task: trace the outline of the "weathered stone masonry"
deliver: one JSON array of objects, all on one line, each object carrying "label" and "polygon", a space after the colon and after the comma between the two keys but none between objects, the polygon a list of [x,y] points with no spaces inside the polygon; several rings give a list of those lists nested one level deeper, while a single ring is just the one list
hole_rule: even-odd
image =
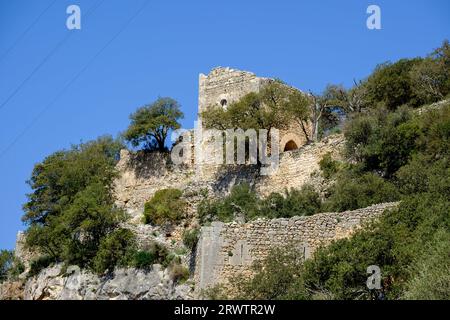
[{"label": "weathered stone masonry", "polygon": [[349,237],[356,229],[366,222],[381,215],[387,209],[394,208],[399,203],[384,203],[357,210],[338,213],[323,213],[305,217],[294,217],[289,219],[259,220],[243,224],[214,222],[211,226],[203,227],[197,249],[196,258],[195,280],[197,292],[219,283],[226,283],[230,276],[242,273],[247,274],[251,273],[251,265],[253,261],[262,259],[267,256],[271,248],[278,246],[284,246],[291,243],[302,249],[307,259],[320,246],[329,244],[333,240]]}]

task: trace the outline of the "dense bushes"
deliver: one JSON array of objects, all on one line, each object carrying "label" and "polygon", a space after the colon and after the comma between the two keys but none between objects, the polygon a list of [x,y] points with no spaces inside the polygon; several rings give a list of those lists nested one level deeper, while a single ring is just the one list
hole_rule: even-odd
[{"label": "dense bushes", "polygon": [[14,279],[18,277],[18,276],[26,270],[22,262],[15,256],[13,251],[1,250],[0,253],[0,283],[6,280],[10,279]]},{"label": "dense bushes", "polygon": [[[109,236],[113,235],[119,225],[126,217],[125,213],[114,206],[114,200],[110,190],[114,179],[117,175],[115,167],[122,145],[108,136],[94,141],[74,146],[69,150],[65,150],[54,153],[35,166],[29,183],[33,191],[28,197],[28,201],[24,206],[25,214],[22,220],[29,225],[26,235],[26,244],[42,253],[44,260],[54,262],[64,262],[94,268],[96,257],[100,248]],[[36,261],[36,270],[40,269],[44,261]]]},{"label": "dense bushes", "polygon": [[[450,258],[449,253],[450,201],[441,195],[427,193],[406,198],[399,207],[348,239],[339,240],[326,247],[318,249],[312,258],[303,262],[300,253],[284,247],[273,250],[267,258],[253,265],[255,273],[249,280],[238,274],[231,282],[238,297],[249,299],[399,299],[449,299],[449,272]],[[380,266],[383,286],[380,290],[369,290],[366,285],[368,276],[367,267],[373,265]],[[236,293],[224,292],[234,297]]]},{"label": "dense bushes", "polygon": [[183,283],[187,280],[188,280],[190,274],[188,269],[178,262],[175,262],[169,265],[169,269],[170,275],[171,278],[174,283]]},{"label": "dense bushes", "polygon": [[450,266],[449,262],[450,244],[450,236],[447,230],[439,230],[434,237],[426,247],[424,251],[421,255],[414,259],[410,269],[410,278],[406,285],[405,292],[403,295],[403,299],[436,300],[450,300]]},{"label": "dense bushes", "polygon": [[5,250],[1,250],[0,253],[0,282],[4,281],[7,277],[8,272],[11,267],[12,259],[13,255],[12,252]]},{"label": "dense bushes", "polygon": [[182,219],[184,216],[185,203],[183,199],[181,199],[182,191],[177,189],[163,189],[157,191],[151,199],[145,204],[144,215],[144,222],[158,225],[162,225],[168,223],[175,223]]},{"label": "dense bushes", "polygon": [[[450,221],[450,161],[449,157],[450,117],[450,106],[445,106],[440,110],[428,112],[422,115],[405,115],[403,110],[385,115],[387,129],[382,127],[382,121],[377,126],[363,118],[356,119],[355,131],[349,132],[350,136],[359,138],[346,142],[363,156],[354,158],[353,164],[346,164],[332,177],[337,181],[324,205],[334,210],[345,210],[368,205],[372,203],[402,199],[399,207],[385,214],[381,218],[355,233],[351,238],[338,240],[326,247],[319,248],[312,258],[300,265],[294,261],[276,262],[283,257],[280,251],[270,260],[264,260],[250,280],[235,284],[240,295],[256,299],[293,297],[305,299],[402,299],[448,299],[450,294],[449,281],[450,257],[449,253]],[[379,290],[369,290],[366,285],[368,276],[367,267],[373,265],[380,267],[383,287]],[[387,150],[383,147],[390,144],[388,132],[403,135],[407,146],[400,144],[397,149]],[[288,282],[286,272],[291,269],[300,271],[292,271],[297,277]],[[390,165],[380,159],[388,160],[388,154],[394,155]],[[269,275],[265,270],[272,270]]]},{"label": "dense bushes", "polygon": [[276,218],[309,215],[320,212],[321,206],[321,201],[319,195],[311,186],[307,185],[299,190],[295,190],[285,191],[285,194],[273,193],[264,199],[259,198],[254,190],[252,190],[248,184],[241,184],[233,187],[229,195],[222,199],[214,200],[206,199],[199,205],[198,212],[201,223],[217,220],[226,222],[239,218],[248,221],[259,217]]},{"label": "dense bushes", "polygon": [[319,162],[319,166],[324,178],[329,179],[337,173],[340,167],[340,165],[338,161],[334,160],[333,159],[330,153],[326,153]]},{"label": "dense bushes", "polygon": [[402,166],[406,164],[415,150],[415,143],[420,134],[420,129],[412,115],[407,109],[403,108],[396,112],[389,112],[385,110],[377,110],[374,114],[368,115],[361,115],[348,124],[345,131],[346,143],[346,153],[349,158],[356,161],[367,171],[374,171],[379,172],[384,176],[389,178]]},{"label": "dense bushes", "polygon": [[322,208],[322,202],[318,194],[311,185],[306,185],[299,189],[293,189],[289,191],[285,191],[284,195],[277,193],[271,193],[268,197],[261,201],[259,210],[260,212],[259,216],[265,216],[269,218],[287,218],[295,216],[308,216],[320,212]]},{"label": "dense bushes", "polygon": [[413,106],[418,106],[422,103],[413,89],[411,74],[410,73],[413,68],[421,63],[421,59],[402,59],[394,63],[385,63],[378,66],[373,73],[369,76],[365,85],[367,89],[367,104],[374,106],[384,106],[393,111],[397,107],[408,103]]},{"label": "dense bushes", "polygon": [[38,257],[31,261],[30,265],[30,269],[28,273],[27,274],[28,277],[32,277],[38,275],[41,271],[42,270],[48,267],[52,264],[55,263],[55,259],[52,257],[47,255],[43,255]]},{"label": "dense bushes", "polygon": [[281,248],[273,248],[268,255],[263,261],[257,262],[251,267],[256,274],[249,279],[237,274],[231,281],[232,285],[237,289],[237,295],[235,298],[241,299],[260,300],[297,300],[306,299],[308,295],[303,282],[302,274],[304,257],[302,253],[293,246],[288,246]]},{"label": "dense bushes", "polygon": [[247,183],[241,185],[237,185],[233,187],[229,195],[221,199],[213,200],[205,199],[199,204],[198,213],[201,223],[217,220],[227,222],[231,221],[237,217],[242,217],[248,219],[257,215],[257,208],[258,198],[255,192],[250,187]]},{"label": "dense bushes", "polygon": [[426,263],[430,268],[429,281],[433,281],[433,285],[438,287],[436,291],[445,289],[441,284],[446,278],[441,277],[447,271],[450,260],[448,254],[440,257],[439,263],[429,258],[437,243],[434,239],[436,234],[445,232],[448,240],[448,231],[450,226],[448,214],[450,207],[449,201],[432,194],[423,194],[409,197],[403,200],[398,210],[383,216],[380,221],[358,233],[348,240],[340,240],[328,247],[318,251],[313,259],[305,263],[305,283],[312,289],[324,288],[332,292],[336,298],[349,299],[370,297],[370,292],[365,285],[366,276],[365,271],[369,265],[376,265],[381,268],[383,281],[383,293],[390,299],[400,298],[404,293],[406,281],[411,281],[410,286],[418,289],[423,283],[421,278],[424,274],[416,273],[424,270]]},{"label": "dense bushes", "polygon": [[329,190],[330,194],[324,204],[325,211],[338,212],[349,210],[353,210],[366,207],[374,204],[399,200],[399,193],[396,188],[391,182],[387,181],[373,173],[365,173],[361,175],[356,174],[349,171],[345,171],[340,174],[336,182]]},{"label": "dense bushes", "polygon": [[196,246],[199,238],[200,230],[199,228],[192,228],[194,229],[186,230],[184,231],[183,236],[183,244],[188,248],[191,250],[193,250]]},{"label": "dense bushes", "polygon": [[109,271],[113,271],[116,266],[126,266],[132,258],[135,241],[135,236],[130,230],[124,229],[118,229],[113,232],[102,239],[96,255],[93,260],[93,267],[94,271],[100,274]]},{"label": "dense bushes", "polygon": [[442,45],[425,58],[406,59],[402,59],[394,63],[387,62],[379,65],[369,77],[363,82],[364,94],[364,105],[369,106],[371,108],[384,107],[392,111],[403,105],[407,105],[411,107],[415,107],[440,100],[450,93],[450,46],[447,39]]}]

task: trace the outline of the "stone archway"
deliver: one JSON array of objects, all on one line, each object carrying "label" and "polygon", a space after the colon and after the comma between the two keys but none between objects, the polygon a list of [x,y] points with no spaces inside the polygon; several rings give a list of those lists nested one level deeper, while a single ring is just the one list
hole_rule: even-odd
[{"label": "stone archway", "polygon": [[289,140],[285,145],[283,150],[284,152],[298,149],[298,147],[294,140]]}]

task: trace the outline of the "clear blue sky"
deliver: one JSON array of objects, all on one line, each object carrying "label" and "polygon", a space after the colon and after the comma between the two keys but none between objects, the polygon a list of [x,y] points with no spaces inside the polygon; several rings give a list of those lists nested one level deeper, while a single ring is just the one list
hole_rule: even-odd
[{"label": "clear blue sky", "polygon": [[[115,135],[126,128],[129,114],[138,107],[154,100],[159,96],[171,96],[179,101],[186,116],[183,122],[184,128],[191,128],[196,117],[199,73],[206,73],[215,66],[227,66],[252,71],[261,76],[278,77],[303,90],[321,91],[327,83],[342,83],[349,86],[353,79],[366,77],[377,63],[407,57],[423,56],[440,45],[445,38],[450,38],[450,0],[408,1],[353,0],[339,1],[260,0],[196,1],[150,1],[133,21],[126,23],[146,0],[59,0],[54,3],[50,0],[0,0],[0,106],[0,144],[0,248],[13,249],[17,231],[25,229],[20,220],[28,188],[26,184],[34,165],[52,152],[106,133]],[[66,7],[71,4],[80,5],[82,13],[82,29],[77,31],[66,30]],[[380,5],[382,13],[382,30],[372,31],[366,28],[366,9],[369,4]],[[115,37],[126,24],[125,30]],[[71,33],[70,37],[58,46]]]}]

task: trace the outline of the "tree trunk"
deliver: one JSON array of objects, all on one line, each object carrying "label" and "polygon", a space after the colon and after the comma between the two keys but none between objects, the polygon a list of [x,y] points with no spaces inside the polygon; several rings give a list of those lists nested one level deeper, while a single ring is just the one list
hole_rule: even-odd
[{"label": "tree trunk", "polygon": [[314,123],[314,141],[317,142],[318,142],[318,138],[319,124],[319,119],[316,119]]}]

